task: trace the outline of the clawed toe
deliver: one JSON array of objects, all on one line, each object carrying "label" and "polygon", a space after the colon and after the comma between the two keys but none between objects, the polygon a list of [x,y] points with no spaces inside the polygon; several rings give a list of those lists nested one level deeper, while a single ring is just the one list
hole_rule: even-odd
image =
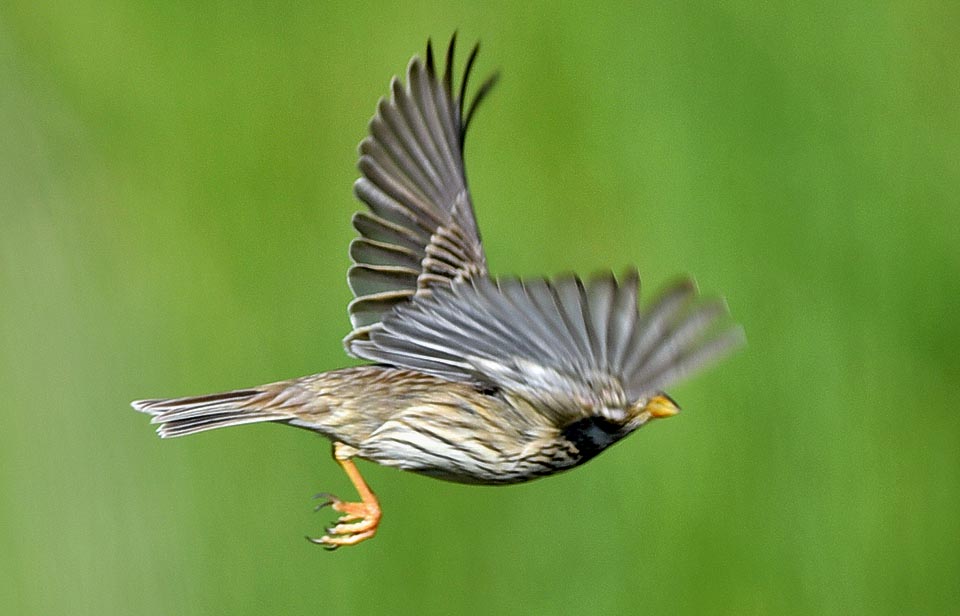
[{"label": "clawed toe", "polygon": [[325,499],[314,508],[316,512],[328,506],[342,514],[332,526],[325,528],[325,534],[320,538],[306,537],[310,542],[321,546],[329,550],[333,550],[343,545],[354,545],[372,537],[376,534],[381,516],[380,507],[375,503],[353,502],[345,502],[330,493],[322,493],[313,497]]},{"label": "clawed toe", "polygon": [[347,535],[325,535],[319,538],[309,537],[305,537],[310,542],[320,546],[329,551],[333,551],[342,546],[348,546],[356,544],[371,538],[375,535],[375,530],[371,530],[363,532]]}]

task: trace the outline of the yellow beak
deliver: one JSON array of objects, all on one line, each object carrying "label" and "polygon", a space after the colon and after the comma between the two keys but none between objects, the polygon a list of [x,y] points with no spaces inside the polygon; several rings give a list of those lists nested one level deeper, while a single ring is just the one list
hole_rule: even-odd
[{"label": "yellow beak", "polygon": [[644,407],[644,411],[648,412],[652,418],[663,418],[672,416],[677,414],[680,410],[679,406],[670,398],[664,394],[660,394],[650,399]]}]

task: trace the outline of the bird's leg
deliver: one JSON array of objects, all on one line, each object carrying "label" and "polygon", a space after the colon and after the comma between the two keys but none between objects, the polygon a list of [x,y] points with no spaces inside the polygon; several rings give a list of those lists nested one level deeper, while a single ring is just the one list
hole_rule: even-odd
[{"label": "bird's leg", "polygon": [[328,493],[317,494],[315,498],[324,498],[323,502],[316,506],[317,511],[327,506],[342,514],[335,525],[325,529],[325,534],[319,538],[306,537],[312,542],[331,550],[346,545],[354,545],[374,536],[381,518],[381,511],[379,503],[375,495],[366,483],[351,458],[356,451],[341,443],[333,443],[333,457],[345,472],[360,496],[360,502],[346,502]]}]

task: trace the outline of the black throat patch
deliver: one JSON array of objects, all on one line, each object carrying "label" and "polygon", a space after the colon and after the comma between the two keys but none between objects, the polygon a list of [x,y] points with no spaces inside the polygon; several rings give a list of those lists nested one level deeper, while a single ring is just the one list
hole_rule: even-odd
[{"label": "black throat patch", "polygon": [[622,437],[622,427],[601,417],[589,417],[574,422],[563,429],[562,436],[574,444],[580,453],[582,462],[589,460]]}]

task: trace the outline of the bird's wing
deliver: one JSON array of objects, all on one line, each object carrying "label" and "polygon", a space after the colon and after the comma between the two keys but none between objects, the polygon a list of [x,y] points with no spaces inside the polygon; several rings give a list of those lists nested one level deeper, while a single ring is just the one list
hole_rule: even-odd
[{"label": "bird's wing", "polygon": [[632,269],[618,282],[610,272],[595,276],[586,283],[574,276],[533,280],[473,278],[433,292],[429,297],[420,297],[385,318],[380,328],[361,344],[364,357],[458,381],[468,381],[482,387],[503,389],[561,414],[566,409],[633,402],[652,395],[722,355],[743,340],[742,329],[730,324],[726,304],[720,299],[701,299],[692,280],[684,279],[668,287],[642,311],[638,309],[639,276]]},{"label": "bird's wing", "polygon": [[354,215],[353,224],[359,235],[349,246],[353,264],[347,275],[354,298],[348,308],[353,330],[343,341],[348,352],[365,359],[362,342],[367,341],[386,315],[415,296],[427,296],[435,288],[487,274],[487,268],[465,175],[463,153],[465,135],[474,110],[496,81],[496,74],[484,81],[464,114],[465,89],[479,46],[472,48],[457,93],[453,89],[454,37],[449,44],[443,76],[437,74],[429,41],[425,62],[415,55],[408,67],[406,85],[393,78],[390,99],[381,99],[369,127],[369,134],[360,144],[359,168],[363,176],[355,183],[355,195],[370,208]]}]

